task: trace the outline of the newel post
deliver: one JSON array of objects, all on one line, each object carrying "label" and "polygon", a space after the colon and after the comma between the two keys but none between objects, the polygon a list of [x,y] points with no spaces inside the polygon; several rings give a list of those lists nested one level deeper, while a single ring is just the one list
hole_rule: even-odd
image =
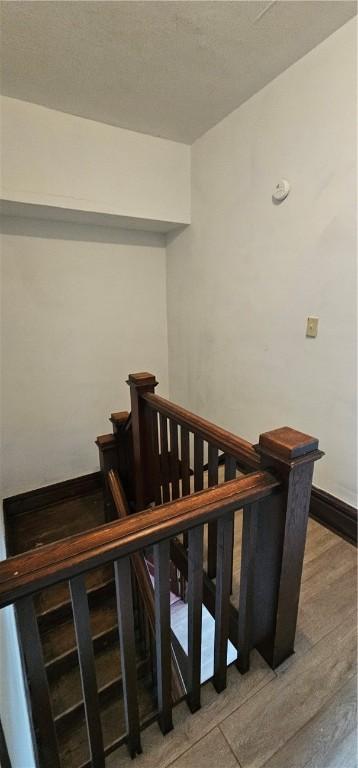
[{"label": "newel post", "polygon": [[255,567],[253,577],[253,610],[252,614],[253,644],[274,669],[294,652],[294,645],[309,508],[314,464],[323,454],[318,448],[318,440],[288,427],[284,427],[260,435],[257,451],[261,454],[262,467],[272,470],[282,481],[282,491],[260,507],[256,521]]},{"label": "newel post", "polygon": [[117,445],[119,474],[127,499],[130,504],[133,500],[132,477],[132,448],[131,429],[129,425],[129,411],[111,412],[110,421],[113,427],[113,432]]},{"label": "newel post", "polygon": [[152,468],[153,464],[152,458],[152,443],[151,422],[148,416],[148,409],[145,402],[142,398],[142,395],[148,393],[154,393],[157,382],[155,376],[146,372],[130,374],[127,382],[130,388],[133,444],[134,480],[135,487],[136,507],[137,511],[143,509],[155,499],[155,492],[153,487],[154,479]]},{"label": "newel post", "polygon": [[108,486],[107,477],[109,471],[113,469],[119,472],[121,479],[127,491],[128,463],[128,446],[124,444],[122,430],[129,417],[128,411],[111,414],[111,421],[113,425],[113,434],[107,434],[98,436],[95,442],[99,451],[99,458],[100,470],[103,478],[104,494],[105,518],[107,522],[115,518],[115,513],[111,493]]},{"label": "newel post", "polygon": [[95,442],[99,451],[99,456],[100,470],[102,475],[102,479],[104,491],[104,509],[106,523],[116,518],[115,517],[112,496],[108,486],[107,478],[108,472],[112,469],[119,470],[117,446],[115,435],[111,434],[104,435],[98,436]]}]

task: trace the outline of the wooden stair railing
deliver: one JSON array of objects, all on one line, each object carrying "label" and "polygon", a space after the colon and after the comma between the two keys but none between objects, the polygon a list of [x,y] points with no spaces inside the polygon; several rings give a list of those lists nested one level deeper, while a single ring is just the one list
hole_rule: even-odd
[{"label": "wooden stair railing", "polygon": [[[170,623],[170,562],[174,563],[187,583],[188,617],[188,652],[184,662],[188,706],[192,712],[200,707],[201,628],[203,602],[215,618],[213,685],[219,693],[226,687],[228,637],[238,649],[237,667],[241,673],[248,670],[251,650],[255,647],[274,669],[293,652],[310,495],[314,462],[322,456],[316,439],[287,427],[261,434],[257,447],[155,394],[156,379],[152,374],[130,374],[131,412],[112,413],[113,435],[97,438],[105,487],[107,524],[0,562],[0,608],[15,603],[29,684],[34,722],[40,735],[42,767],[61,768],[56,726],[53,715],[46,668],[33,598],[41,589],[69,580],[89,746],[90,761],[84,765],[103,768],[106,755],[115,747],[104,747],[89,612],[89,602],[84,581],[85,573],[110,563],[114,566],[127,746],[132,756],[141,752],[140,731],[144,724],[139,719],[134,623],[134,602],[141,598],[155,638],[155,671],[157,694],[157,718],[163,734],[172,728],[172,707],[179,691],[172,665],[172,639]],[[233,567],[233,536],[235,512],[243,508],[239,610],[230,601]],[[148,547],[153,547],[155,589],[154,598],[141,552]],[[208,525],[208,566],[204,571],[204,527]],[[219,450],[225,454],[224,482],[219,482]],[[237,477],[238,470],[248,474]],[[137,578],[133,583],[131,567]]]},{"label": "wooden stair railing", "polygon": [[[244,595],[251,593],[252,613],[250,637],[250,648],[256,647],[273,669],[293,652],[314,462],[324,455],[318,448],[318,440],[289,427],[283,427],[260,435],[258,444],[254,445],[183,408],[155,394],[156,377],[149,373],[129,374],[128,381],[131,399],[131,461],[133,480],[131,506],[137,510],[187,496],[203,488],[205,478],[209,487],[214,487],[219,481],[219,450],[225,454],[224,482],[236,478],[238,470],[251,473],[253,469],[270,469],[280,482],[280,491],[265,502],[265,515],[253,506],[243,511],[243,541],[241,563],[242,605],[246,605]],[[216,577],[217,520],[208,523],[207,575],[212,578]],[[243,649],[243,619],[238,626],[241,651],[240,670],[245,672],[249,663],[249,648]],[[110,461],[106,462],[106,472],[112,467],[121,471],[117,456],[120,449],[120,435],[114,435],[114,451]],[[231,561],[231,579],[232,581],[234,520],[231,529],[232,542],[228,556]],[[246,622],[251,609],[247,605],[240,615],[247,613]]]},{"label": "wooden stair railing", "polygon": [[[189,603],[188,702],[191,709],[198,708],[200,701],[201,604],[202,545],[203,525],[216,520],[218,525],[217,576],[215,607],[215,663],[213,683],[221,691],[226,681],[226,648],[229,631],[230,569],[226,553],[231,539],[232,517],[234,510],[257,503],[264,515],[264,504],[280,487],[280,481],[266,471],[260,471],[151,509],[145,510],[94,529],[16,556],[0,562],[0,608],[14,602],[20,627],[23,650],[28,676],[34,722],[39,732],[42,750],[42,765],[46,768],[60,767],[58,744],[33,597],[38,591],[67,579],[70,586],[77,638],[77,647],[82,684],[91,766],[103,767],[106,753],[103,743],[92,642],[89,624],[88,600],[84,584],[84,575],[90,570],[107,563],[114,563],[122,660],[123,693],[127,727],[127,743],[131,755],[141,752],[134,633],[133,600],[130,558],[148,546],[153,546],[155,569],[155,611],[156,667],[159,724],[164,733],[172,727],[172,712],[169,591],[170,540],[187,531],[189,543],[188,599]],[[116,475],[112,470],[107,479],[117,509],[120,489]]]}]

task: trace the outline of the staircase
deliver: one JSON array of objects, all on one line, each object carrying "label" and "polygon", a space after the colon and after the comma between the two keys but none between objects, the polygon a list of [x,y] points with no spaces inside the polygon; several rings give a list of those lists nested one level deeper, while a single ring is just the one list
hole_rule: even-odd
[{"label": "staircase", "polygon": [[[261,434],[257,446],[154,394],[157,380],[149,373],[130,374],[131,416],[122,411],[112,415],[113,433],[97,438],[104,489],[55,499],[46,488],[47,504],[26,507],[13,517],[12,531],[6,531],[12,557],[0,563],[0,608],[15,604],[28,684],[40,768],[105,768],[105,757],[125,742],[132,757],[142,752],[140,731],[156,719],[163,735],[173,728],[172,707],[185,697],[191,713],[200,708],[202,682],[210,678],[218,694],[226,688],[228,663],[235,663],[241,675],[250,669],[250,651],[255,648],[273,669],[293,653],[303,558],[314,462],[322,456],[317,439],[286,427]],[[236,512],[241,511],[240,589],[232,596],[234,564],[234,529]],[[219,453],[224,463],[220,478]]]},{"label": "staircase", "polygon": [[[34,601],[42,645],[61,760],[62,768],[77,768],[90,764],[84,707],[71,600],[68,583],[65,582],[37,593]],[[109,751],[125,741],[126,728],[123,704],[121,665],[113,565],[107,565],[89,572],[85,579],[90,611],[91,626],[104,744]],[[11,535],[13,554],[19,554],[25,548],[39,548],[45,544],[59,540],[70,534],[79,533],[104,523],[104,507],[102,490],[90,495],[56,503],[36,511],[14,517]],[[142,723],[151,722],[156,714],[151,665],[149,651],[142,639],[138,620],[136,626],[136,660],[140,717]],[[38,740],[41,762],[41,744]]]}]

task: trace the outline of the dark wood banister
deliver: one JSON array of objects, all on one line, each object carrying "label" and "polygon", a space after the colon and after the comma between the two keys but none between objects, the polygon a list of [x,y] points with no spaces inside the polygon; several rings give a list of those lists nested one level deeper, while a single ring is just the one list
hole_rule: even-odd
[{"label": "dark wood banister", "polygon": [[[146,564],[143,553],[138,551],[131,556],[131,560],[133,568],[145,607],[149,625],[152,636],[155,637],[155,613],[154,590]],[[127,501],[118,473],[111,471],[109,479],[110,487],[115,500],[116,511],[119,519],[125,519],[129,516],[130,512]],[[172,648],[172,695],[174,703],[179,700],[185,695],[185,689],[181,672],[176,656]]]},{"label": "dark wood banister", "polygon": [[244,439],[185,409],[155,394],[149,393],[144,393],[140,396],[149,406],[152,409],[157,411],[168,418],[172,419],[180,425],[186,428],[219,449],[233,457],[240,463],[253,469],[259,469],[261,462],[260,456],[256,451],[254,446],[249,442]]},{"label": "dark wood banister", "polygon": [[[173,537],[196,526],[215,520],[223,514],[240,508],[245,505],[269,496],[281,486],[281,482],[267,471],[259,471],[157,507],[134,514],[129,517],[99,527],[85,533],[75,535],[45,546],[40,549],[32,550],[0,562],[0,609],[20,598],[119,558],[129,555],[150,545]],[[110,472],[108,477],[115,504],[119,504],[118,490],[114,472]]]},{"label": "dark wood banister", "polygon": [[[114,435],[98,438],[102,474],[106,489],[107,515],[113,522],[0,562],[0,608],[15,602],[29,682],[34,718],[45,768],[60,768],[61,760],[33,594],[68,579],[71,596],[91,764],[104,768],[105,756],[112,745],[104,748],[96,678],[96,666],[91,634],[89,606],[84,575],[99,566],[112,562],[114,570],[127,746],[132,757],[142,751],[140,737],[141,727],[137,685],[135,605],[141,637],[146,638],[148,633],[143,621],[143,606],[151,628],[150,644],[156,693],[158,723],[164,735],[173,727],[172,706],[185,693],[192,713],[200,707],[202,629],[202,604],[207,605],[215,620],[213,685],[219,693],[227,686],[227,641],[230,636],[238,650],[237,666],[242,674],[249,669],[250,651],[255,647],[273,669],[293,653],[305,540],[314,462],[322,456],[317,439],[286,426],[261,434],[257,446],[154,394],[157,382],[152,373],[129,374],[132,418],[122,412],[112,415]],[[187,581],[188,623],[188,647],[182,668],[185,684],[173,672],[172,636],[170,614],[170,563],[171,559]],[[234,512],[243,507],[239,611],[230,602],[233,566]],[[153,592],[142,551],[153,545],[155,584],[153,612]],[[218,450],[225,452],[225,483],[218,484]],[[204,443],[208,442],[208,489],[204,490]],[[203,568],[205,524],[208,528],[207,572]],[[128,516],[127,497],[136,513]],[[237,480],[237,466],[247,474]],[[195,494],[190,479],[192,460]],[[176,538],[183,533],[183,544]],[[191,452],[190,432],[194,438]]]}]

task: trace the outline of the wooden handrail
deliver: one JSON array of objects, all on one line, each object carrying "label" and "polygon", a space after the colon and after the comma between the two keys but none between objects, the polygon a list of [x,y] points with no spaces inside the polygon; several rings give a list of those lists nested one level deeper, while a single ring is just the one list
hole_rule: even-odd
[{"label": "wooden handrail", "polygon": [[[253,502],[269,496],[282,485],[276,477],[265,471],[259,471],[157,507],[134,514],[127,518],[110,523],[45,546],[40,549],[32,550],[0,562],[0,608],[28,595],[71,577],[135,552],[148,546],[173,537],[198,525],[204,524],[216,519],[226,512],[233,511]],[[115,474],[112,470],[107,477],[116,503],[118,499]]]},{"label": "wooden handrail", "polygon": [[[131,418],[122,412],[111,415],[115,435],[97,439],[106,494],[107,524],[0,562],[0,607],[15,603],[28,677],[35,729],[39,732],[40,762],[47,768],[59,768],[61,760],[42,645],[33,594],[60,582],[69,582],[91,765],[102,768],[111,745],[104,748],[96,677],[95,648],[84,574],[105,564],[113,565],[127,745],[132,758],[142,751],[140,733],[142,725],[138,698],[135,615],[141,637],[150,653],[158,721],[163,734],[173,728],[172,707],[185,694],[192,713],[200,707],[203,603],[214,617],[213,685],[219,693],[226,688],[228,637],[238,649],[237,666],[242,673],[249,669],[250,651],[255,647],[274,669],[293,652],[310,495],[314,462],[321,456],[317,439],[285,426],[261,435],[257,446],[154,394],[157,379],[151,373],[130,374]],[[171,560],[186,580],[187,650],[184,654],[173,633],[170,610]],[[243,509],[239,610],[231,604],[235,510]],[[151,547],[155,590],[144,558],[146,547]],[[219,450],[225,453],[224,482],[218,485]],[[207,537],[207,569],[204,565],[204,533]],[[247,474],[236,479],[237,467]],[[203,490],[206,468],[208,489]],[[207,468],[203,465],[207,442]]]},{"label": "wooden handrail", "polygon": [[142,393],[141,397],[149,406],[152,409],[157,411],[168,418],[173,420],[219,449],[228,454],[244,465],[257,470],[260,466],[261,460],[253,445],[247,441],[203,418],[155,394],[149,393]]}]

